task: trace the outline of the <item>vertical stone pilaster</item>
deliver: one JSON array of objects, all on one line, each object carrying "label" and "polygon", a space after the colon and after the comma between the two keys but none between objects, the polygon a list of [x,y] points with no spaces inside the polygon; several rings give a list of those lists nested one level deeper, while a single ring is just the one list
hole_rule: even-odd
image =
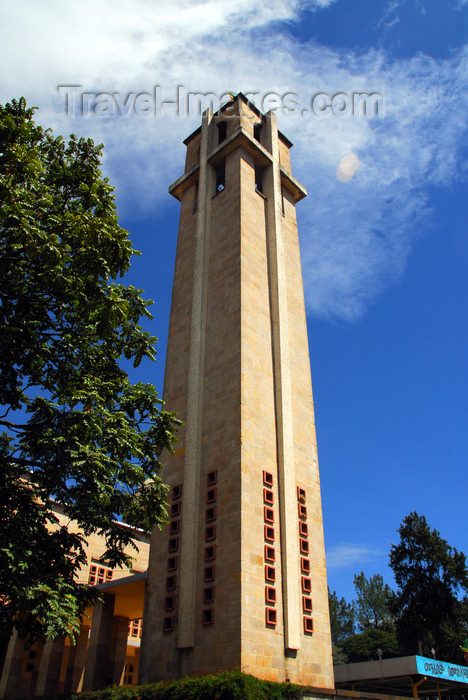
[{"label": "vertical stone pilaster", "polygon": [[60,678],[60,673],[65,643],[65,639],[61,638],[59,639],[49,639],[45,644],[41,659],[36,686],[35,694],[39,696],[48,695],[54,695],[58,693],[58,686]]},{"label": "vertical stone pilaster", "polygon": [[278,478],[279,482],[281,548],[284,622],[284,644],[287,649],[299,649],[301,636],[300,631],[301,613],[299,587],[300,576],[299,567],[299,552],[297,531],[295,474],[290,362],[290,350],[284,237],[282,227],[282,198],[277,123],[275,114],[270,112],[266,116],[268,128],[267,135],[268,142],[267,147],[272,155],[272,163],[266,183],[267,207],[267,239],[272,329],[275,401],[277,421]]},{"label": "vertical stone pilaster", "polygon": [[35,644],[32,648],[27,649],[23,640],[19,638],[18,634],[15,630],[11,636],[5,658],[2,676],[0,683],[0,698],[21,697],[25,697],[34,694],[43,645],[39,644]]},{"label": "vertical stone pilaster", "polygon": [[88,650],[89,626],[85,625],[80,625],[80,634],[76,640],[76,644],[70,648],[69,658],[65,681],[64,692],[69,693],[80,692],[82,688],[83,679],[86,662],[87,650]]},{"label": "vertical stone pilaster", "polygon": [[11,637],[6,654],[4,664],[3,671],[0,683],[0,698],[6,698],[11,697],[17,694],[20,681],[22,668],[25,656],[24,643],[20,640],[16,631],[14,631]]},{"label": "vertical stone pilaster", "polygon": [[120,685],[123,681],[126,659],[128,632],[129,622],[129,618],[122,616],[115,616],[113,619],[109,653],[109,665],[112,675],[112,685]]},{"label": "vertical stone pilaster", "polygon": [[194,617],[198,550],[198,501],[201,457],[202,414],[206,317],[207,276],[206,271],[209,243],[209,223],[207,213],[208,185],[209,177],[207,165],[207,158],[209,138],[208,131],[212,116],[211,110],[207,110],[203,117],[200,150],[196,242],[193,276],[193,291],[190,344],[186,423],[186,445],[184,475],[184,496],[182,510],[183,532],[181,542],[178,635],[178,648],[189,648],[194,646],[195,633],[194,629],[195,621]]},{"label": "vertical stone pilaster", "polygon": [[86,667],[83,682],[83,690],[92,690],[102,688],[112,683],[112,669],[109,668],[109,656],[112,633],[115,596],[111,594],[104,594],[103,601],[96,602],[93,610],[93,614]]}]

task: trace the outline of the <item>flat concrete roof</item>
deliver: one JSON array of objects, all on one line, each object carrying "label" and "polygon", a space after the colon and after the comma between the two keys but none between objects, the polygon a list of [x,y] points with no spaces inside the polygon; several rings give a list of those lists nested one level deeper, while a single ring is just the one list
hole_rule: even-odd
[{"label": "flat concrete roof", "polygon": [[143,617],[143,610],[146,580],[148,576],[147,571],[112,580],[96,586],[99,591],[105,593],[109,593],[115,595],[114,615],[127,617],[130,619],[137,619]]},{"label": "flat concrete roof", "polygon": [[407,656],[359,663],[335,665],[334,670],[336,688],[357,691],[413,697],[443,694],[468,694],[468,667],[439,660],[420,656]]}]

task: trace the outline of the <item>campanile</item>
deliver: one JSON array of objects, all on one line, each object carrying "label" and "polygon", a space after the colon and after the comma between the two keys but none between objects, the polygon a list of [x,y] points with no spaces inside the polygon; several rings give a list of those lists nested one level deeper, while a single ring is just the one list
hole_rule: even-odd
[{"label": "campanile", "polygon": [[201,127],[188,136],[185,172],[169,189],[181,206],[163,397],[184,422],[176,452],[166,460],[164,478],[169,484],[170,522],[163,532],[153,532],[147,584],[140,663],[140,683],[236,668],[265,679],[290,681],[327,689],[333,688],[333,676],[321,503],[306,322],[295,206],[307,193],[291,172],[289,151],[292,144],[278,131],[275,113],[261,114],[241,93],[216,113],[205,112]]}]

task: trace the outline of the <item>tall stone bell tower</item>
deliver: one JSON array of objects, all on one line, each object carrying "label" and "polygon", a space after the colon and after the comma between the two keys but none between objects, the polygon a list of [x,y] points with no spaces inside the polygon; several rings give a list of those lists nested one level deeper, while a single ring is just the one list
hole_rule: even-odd
[{"label": "tall stone bell tower", "polygon": [[288,139],[278,131],[275,113],[261,114],[241,93],[216,113],[205,112],[201,126],[186,139],[187,152],[185,172],[169,189],[181,203],[181,209],[163,396],[171,410],[176,410],[186,425],[180,431],[177,452],[166,460],[164,479],[170,484],[170,523],[163,532],[153,532],[145,604],[140,662],[140,683],[236,668],[265,679],[290,681],[327,689],[333,688],[333,675],[321,504],[308,345],[295,206],[307,193],[291,172]]}]

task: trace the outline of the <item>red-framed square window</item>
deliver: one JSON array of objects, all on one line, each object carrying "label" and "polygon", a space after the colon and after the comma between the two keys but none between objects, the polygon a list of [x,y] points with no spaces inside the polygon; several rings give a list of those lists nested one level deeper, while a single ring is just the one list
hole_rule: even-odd
[{"label": "red-framed square window", "polygon": [[176,583],[177,579],[176,575],[171,575],[166,578],[166,591],[170,591],[175,589],[176,587]]},{"label": "red-framed square window", "polygon": [[92,585],[98,585],[110,580],[112,580],[113,574],[112,569],[95,565],[91,565],[89,570],[88,583]]},{"label": "red-framed square window", "polygon": [[170,522],[169,526],[169,530],[170,534],[175,534],[179,532],[179,527],[180,521],[178,520],[174,520]]},{"label": "red-framed square window", "polygon": [[265,586],[265,602],[268,604],[272,604],[270,605],[276,604],[276,590],[274,587],[270,586]]},{"label": "red-framed square window", "polygon": [[210,604],[214,602],[215,596],[215,586],[211,586],[209,587],[204,588],[203,593],[203,603],[206,604]]},{"label": "red-framed square window", "polygon": [[216,519],[216,509],[215,505],[210,507],[206,508],[205,515],[205,521],[208,522],[212,521]]},{"label": "red-framed square window", "polygon": [[301,557],[301,571],[306,574],[309,574],[310,572],[310,560],[307,559],[303,557]]},{"label": "red-framed square window", "polygon": [[306,492],[304,488],[298,487],[297,488],[297,498],[299,502],[305,502],[306,500]]},{"label": "red-framed square window", "polygon": [[92,585],[96,585],[97,581],[97,566],[95,565],[91,565],[89,570],[88,579],[88,583]]},{"label": "red-framed square window", "polygon": [[264,485],[268,487],[272,487],[273,485],[273,474],[269,472],[264,470],[263,473],[263,481]]},{"label": "red-framed square window", "polygon": [[265,545],[264,550],[264,555],[265,561],[272,562],[276,561],[275,560],[275,548],[269,545]]},{"label": "red-framed square window", "polygon": [[266,523],[274,523],[274,510],[268,506],[264,506],[264,519]]},{"label": "red-framed square window", "polygon": [[217,483],[217,470],[216,470],[209,472],[207,475],[207,485],[208,487],[213,485]]},{"label": "red-framed square window", "polygon": [[303,617],[304,633],[307,634],[312,634],[313,632],[313,619],[310,617]]},{"label": "red-framed square window", "polygon": [[217,496],[217,489],[218,488],[215,487],[208,489],[206,493],[206,503],[212,503],[216,502]]},{"label": "red-framed square window", "polygon": [[209,609],[204,609],[202,612],[202,621],[203,625],[210,625],[214,623],[214,609],[212,608],[207,608]]},{"label": "red-framed square window", "polygon": [[141,638],[142,624],[142,619],[134,619],[129,622],[128,636],[134,639],[137,638]]},{"label": "red-framed square window", "polygon": [[204,567],[204,571],[203,580],[206,581],[210,581],[214,580],[215,576],[215,567],[214,565],[211,565]]},{"label": "red-framed square window", "polygon": [[172,537],[174,538],[169,538],[168,543],[168,552],[171,553],[178,551],[179,545],[179,537]]},{"label": "red-framed square window", "polygon": [[310,579],[304,576],[301,576],[301,586],[303,593],[307,593],[307,594],[311,593],[312,588]]},{"label": "red-framed square window", "polygon": [[276,578],[276,572],[274,567],[272,566],[266,565],[265,568],[265,579],[266,581],[275,582]]},{"label": "red-framed square window", "polygon": [[275,538],[275,532],[273,527],[271,526],[265,525],[264,528],[264,539],[270,542],[274,542]]},{"label": "red-framed square window", "polygon": [[300,553],[306,555],[310,554],[309,553],[309,544],[307,540],[301,538],[299,541],[300,547]]},{"label": "red-framed square window", "polygon": [[171,496],[173,501],[180,499],[182,495],[182,484],[177,485],[172,487]]},{"label": "red-framed square window", "polygon": [[178,501],[176,502],[171,504],[170,509],[170,517],[173,518],[178,517],[180,514],[180,502]]},{"label": "red-framed square window", "polygon": [[165,597],[164,606],[164,610],[167,612],[173,611],[175,606],[175,600],[174,596],[167,596]]},{"label": "red-framed square window", "polygon": [[308,536],[308,525],[306,522],[300,521],[299,524],[299,533],[300,537],[307,538]]},{"label": "red-framed square window", "polygon": [[312,600],[310,597],[306,596],[302,596],[302,602],[303,612],[306,613],[312,613],[313,609]]},{"label": "red-framed square window", "polygon": [[210,541],[215,539],[216,537],[216,525],[212,525],[206,526],[205,531],[205,541]]},{"label": "red-framed square window", "polygon": [[172,632],[174,623],[173,616],[167,616],[163,618],[163,631],[166,632]]},{"label": "red-framed square window", "polygon": [[173,556],[168,558],[167,566],[167,570],[168,572],[176,570],[178,561],[177,556]]},{"label": "red-framed square window", "polygon": [[300,503],[298,503],[298,514],[299,518],[306,519],[307,517],[307,508],[304,504]]},{"label": "red-framed square window", "polygon": [[267,607],[265,611],[266,623],[267,626],[276,626],[277,622],[277,612],[275,609]]},{"label": "red-framed square window", "polygon": [[209,561],[215,559],[216,551],[215,545],[210,545],[205,547],[204,554],[204,559],[205,561]]},{"label": "red-framed square window", "polygon": [[263,488],[263,495],[264,503],[268,504],[269,505],[273,505],[274,503],[274,495],[273,491],[267,488]]}]

